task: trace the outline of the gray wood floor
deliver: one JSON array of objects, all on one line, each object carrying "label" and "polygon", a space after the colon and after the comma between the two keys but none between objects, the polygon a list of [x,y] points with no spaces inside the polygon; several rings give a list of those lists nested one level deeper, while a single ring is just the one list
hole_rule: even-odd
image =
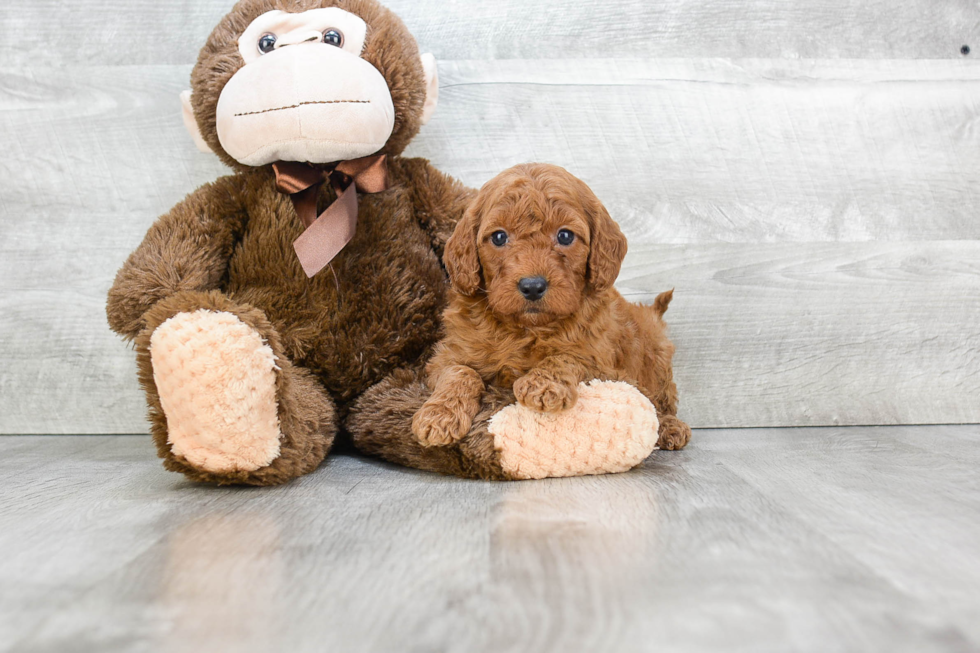
[{"label": "gray wood floor", "polygon": [[6,485],[0,501],[0,650],[19,651],[466,651],[980,651],[980,425],[801,429],[702,430],[683,453],[658,452],[636,471],[614,476],[502,484],[447,479],[350,456],[333,456],[318,472],[283,488],[218,489],[193,485],[159,467],[147,436],[0,437],[0,476]]}]

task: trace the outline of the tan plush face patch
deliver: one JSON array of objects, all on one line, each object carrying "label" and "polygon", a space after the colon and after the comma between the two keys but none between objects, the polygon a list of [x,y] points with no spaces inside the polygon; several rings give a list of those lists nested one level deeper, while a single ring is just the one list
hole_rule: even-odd
[{"label": "tan plush face patch", "polygon": [[361,56],[368,28],[362,18],[333,6],[295,14],[278,11],[267,12],[253,21],[239,39],[238,48],[246,64],[234,74],[222,91],[217,105],[216,122],[219,141],[227,153],[243,165],[258,166],[281,160],[321,163],[352,159],[373,154],[384,146],[393,129],[395,116],[391,95],[383,75]]}]

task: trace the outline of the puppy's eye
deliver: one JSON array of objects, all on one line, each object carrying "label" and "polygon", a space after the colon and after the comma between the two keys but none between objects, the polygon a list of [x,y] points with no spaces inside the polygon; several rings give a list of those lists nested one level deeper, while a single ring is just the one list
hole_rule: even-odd
[{"label": "puppy's eye", "polygon": [[269,53],[274,49],[277,39],[275,35],[270,33],[267,33],[260,37],[258,44],[258,48],[261,53]]},{"label": "puppy's eye", "polygon": [[573,232],[567,229],[562,229],[557,232],[556,238],[558,243],[565,246],[570,245],[574,240],[575,236]]},{"label": "puppy's eye", "polygon": [[338,29],[331,28],[323,32],[323,42],[326,44],[338,47],[342,47],[344,40],[343,34]]},{"label": "puppy's eye", "polygon": [[498,230],[493,233],[490,238],[492,244],[498,247],[501,247],[506,244],[508,240],[508,236],[506,232],[502,230]]}]

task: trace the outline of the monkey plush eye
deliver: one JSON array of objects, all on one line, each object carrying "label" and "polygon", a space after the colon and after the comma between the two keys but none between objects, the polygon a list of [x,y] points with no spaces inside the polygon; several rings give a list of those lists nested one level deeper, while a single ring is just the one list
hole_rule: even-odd
[{"label": "monkey plush eye", "polygon": [[323,42],[326,44],[338,47],[342,47],[344,40],[343,34],[338,29],[331,28],[323,32]]},{"label": "monkey plush eye", "polygon": [[499,230],[492,233],[490,240],[494,246],[501,247],[507,243],[508,239],[507,233],[503,230]]},{"label": "monkey plush eye", "polygon": [[259,38],[258,45],[259,52],[266,53],[271,52],[274,48],[277,40],[275,34],[268,33]]},{"label": "monkey plush eye", "polygon": [[558,243],[565,246],[570,245],[574,240],[575,236],[573,232],[567,229],[560,229],[557,233],[556,238]]}]

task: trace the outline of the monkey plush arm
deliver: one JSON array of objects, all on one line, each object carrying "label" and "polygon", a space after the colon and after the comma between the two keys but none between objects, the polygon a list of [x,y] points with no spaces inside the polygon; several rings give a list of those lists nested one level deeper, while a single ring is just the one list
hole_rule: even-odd
[{"label": "monkey plush arm", "polygon": [[218,288],[223,279],[234,244],[239,237],[246,218],[236,176],[228,176],[202,186],[152,225],[139,247],[131,254],[118,273],[108,295],[107,316],[111,329],[128,339],[134,339],[144,326],[144,313],[159,301],[181,291],[204,291]]},{"label": "monkey plush arm", "polygon": [[475,196],[476,191],[434,168],[427,160],[419,158],[394,160],[393,165],[399,166],[401,173],[410,181],[418,219],[421,225],[429,235],[434,251],[442,258],[445,245],[469,204]]}]

